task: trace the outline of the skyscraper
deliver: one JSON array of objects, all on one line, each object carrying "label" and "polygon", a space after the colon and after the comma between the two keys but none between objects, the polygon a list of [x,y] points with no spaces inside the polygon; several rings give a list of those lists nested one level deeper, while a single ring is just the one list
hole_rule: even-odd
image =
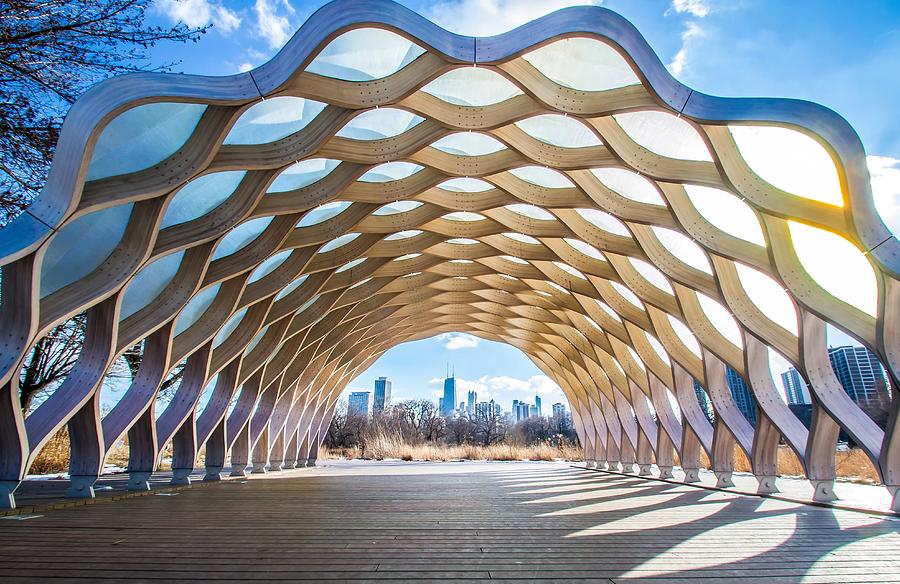
[{"label": "skyscraper", "polygon": [[786,397],[788,404],[806,404],[810,403],[807,385],[795,368],[791,367],[780,375],[785,389]]},{"label": "skyscraper", "polygon": [[536,414],[538,417],[542,416],[541,402],[541,398],[537,395],[536,394],[535,399]]},{"label": "skyscraper", "polygon": [[565,404],[560,403],[556,403],[552,405],[553,419],[564,417],[566,412]]},{"label": "skyscraper", "polygon": [[468,391],[467,398],[467,403],[466,412],[470,415],[474,415],[475,407],[477,399],[477,392],[473,391]]},{"label": "skyscraper", "polygon": [[756,403],[754,397],[744,381],[738,373],[730,367],[726,367],[726,376],[728,385],[737,406],[751,424],[755,424],[756,420]]},{"label": "skyscraper", "polygon": [[366,391],[355,391],[350,394],[348,402],[348,414],[353,415],[368,416],[369,412],[370,392]]},{"label": "skyscraper", "polygon": [[828,349],[828,354],[833,368],[838,379],[847,393],[858,405],[863,406],[878,402],[889,395],[889,385],[883,368],[876,356],[863,346],[842,346]]},{"label": "skyscraper", "polygon": [[441,404],[441,416],[449,416],[452,412],[457,402],[456,395],[456,388],[455,377],[448,377],[444,380],[443,397]]},{"label": "skyscraper", "polygon": [[390,405],[391,396],[392,382],[385,377],[380,377],[375,380],[374,391],[373,414],[383,412],[386,406]]}]

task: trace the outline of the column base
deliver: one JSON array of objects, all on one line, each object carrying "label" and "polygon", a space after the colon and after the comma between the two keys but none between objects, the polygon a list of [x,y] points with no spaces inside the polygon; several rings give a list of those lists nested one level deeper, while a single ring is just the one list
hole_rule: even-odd
[{"label": "column base", "polygon": [[305,458],[298,458],[296,464],[296,468],[304,468],[306,465],[307,459]]},{"label": "column base", "polygon": [[682,468],[685,473],[684,483],[697,483],[701,481],[699,474],[699,468]]},{"label": "column base", "polygon": [[282,461],[272,461],[269,466],[267,470],[270,472],[277,472],[281,471],[283,467],[282,465]]},{"label": "column base", "polygon": [[890,493],[892,497],[891,510],[895,512],[900,512],[900,485],[887,485],[887,488]]},{"label": "column base", "polygon": [[90,475],[76,475],[70,477],[70,484],[64,495],[67,498],[94,498],[95,494],[93,486],[98,477]]},{"label": "column base", "polygon": [[230,473],[230,477],[246,477],[246,466],[237,466],[239,467],[232,466],[232,469]]},{"label": "column base", "polygon": [[834,480],[831,479],[827,480],[810,480],[814,490],[813,500],[819,502],[831,502],[837,500],[838,498],[834,492]]},{"label": "column base", "polygon": [[776,476],[761,476],[757,477],[759,484],[757,490],[757,494],[772,494],[780,492],[776,484]]},{"label": "column base", "polygon": [[666,465],[667,466],[659,466],[660,473],[659,478],[664,479],[673,479],[674,476],[672,471],[674,467]]},{"label": "column base", "polygon": [[170,481],[170,485],[177,486],[187,486],[191,485],[190,475],[194,469],[172,469],[172,478]]},{"label": "column base", "polygon": [[617,461],[608,461],[607,465],[607,469],[611,471],[615,472],[619,470],[619,462]]},{"label": "column base", "polygon": [[206,467],[206,473],[203,479],[204,482],[212,482],[221,481],[222,478],[221,475],[223,468],[222,466],[217,466],[215,467]]},{"label": "column base", "polygon": [[585,461],[585,467],[590,469],[591,468],[597,468],[597,462],[593,460],[589,460]]},{"label": "column base", "polygon": [[21,481],[0,481],[0,509],[13,509],[16,507],[14,493]]},{"label": "column base", "polygon": [[254,462],[252,467],[251,474],[266,474],[266,463],[262,463]]},{"label": "column base", "polygon": [[627,462],[629,463],[622,463],[622,471],[623,473],[634,474],[635,472],[635,464],[633,463]]},{"label": "column base", "polygon": [[599,461],[595,461],[596,465],[595,468],[600,469],[598,470],[603,470],[607,469],[607,462],[604,460],[597,460]]},{"label": "column base", "polygon": [[639,469],[638,476],[652,476],[651,467],[652,465],[649,463],[645,463],[643,464],[639,464]]},{"label": "column base", "polygon": [[307,459],[306,466],[309,467],[315,467],[317,459],[315,458],[309,458],[311,459]]},{"label": "column base", "polygon": [[732,471],[715,471],[715,475],[717,480],[716,485],[717,488],[729,488],[735,486],[732,480]]},{"label": "column base", "polygon": [[282,469],[286,470],[290,470],[295,468],[295,463],[291,461],[287,461],[283,463],[282,468]]},{"label": "column base", "polygon": [[152,473],[147,471],[133,471],[128,473],[129,475],[129,480],[126,487],[128,491],[147,491],[151,490],[149,479]]}]

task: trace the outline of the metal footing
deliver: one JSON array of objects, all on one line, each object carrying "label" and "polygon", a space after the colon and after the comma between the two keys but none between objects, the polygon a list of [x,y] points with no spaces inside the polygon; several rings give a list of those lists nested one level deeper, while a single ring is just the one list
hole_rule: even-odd
[{"label": "metal footing", "polygon": [[664,479],[673,479],[674,476],[672,471],[674,467],[666,465],[667,466],[659,466],[660,473],[659,478]]},{"label": "metal footing", "polygon": [[222,466],[215,466],[217,467],[208,466],[206,469],[206,473],[203,479],[204,482],[212,482],[221,481],[222,478],[221,475],[223,468]]},{"label": "metal footing", "polygon": [[311,459],[307,459],[306,464],[307,467],[315,467],[317,459],[315,458],[309,458]]},{"label": "metal footing", "polygon": [[277,472],[281,471],[283,467],[282,465],[282,461],[272,461],[268,467],[267,470],[270,472]]},{"label": "metal footing", "polygon": [[757,477],[759,484],[757,490],[757,494],[772,494],[780,492],[776,484],[776,476],[761,476]]},{"label": "metal footing", "polygon": [[597,461],[593,460],[586,460],[585,463],[586,468],[597,468]]},{"label": "metal footing", "polygon": [[304,468],[306,465],[307,459],[303,458],[298,458],[296,464],[296,468]]},{"label": "metal footing", "polygon": [[98,477],[91,475],[75,475],[70,477],[70,484],[64,495],[67,498],[95,498],[93,486]]},{"label": "metal footing", "polygon": [[148,471],[131,471],[129,474],[129,480],[126,487],[128,491],[147,491],[151,490],[149,480],[152,473]]},{"label": "metal footing", "polygon": [[837,500],[838,498],[834,492],[834,482],[831,478],[827,480],[811,480],[810,482],[814,489],[813,500],[819,502],[831,502]]},{"label": "metal footing", "polygon": [[262,474],[266,473],[266,463],[262,462],[254,462],[251,471],[252,474]]},{"label": "metal footing", "polygon": [[729,488],[735,486],[732,480],[732,471],[714,471],[717,480],[716,487],[719,488]]},{"label": "metal footing", "polygon": [[607,465],[607,469],[614,472],[619,471],[620,466],[618,461],[608,461]]},{"label": "metal footing", "polygon": [[0,509],[12,509],[16,507],[14,493],[20,483],[19,481],[0,481]]},{"label": "metal footing", "polygon": [[232,469],[230,473],[230,477],[246,477],[246,470],[245,466],[232,466]]},{"label": "metal footing", "polygon": [[685,476],[684,483],[697,483],[701,481],[699,474],[699,468],[684,468]]},{"label": "metal footing", "polygon": [[635,464],[630,462],[624,462],[626,463],[622,463],[622,471],[623,473],[634,474],[635,472]]},{"label": "metal footing", "polygon": [[294,469],[296,464],[292,461],[285,461],[282,466],[283,469],[286,470]]},{"label": "metal footing", "polygon": [[595,461],[596,465],[596,468],[599,469],[603,470],[607,469],[607,462],[604,460],[597,460],[599,461]]},{"label": "metal footing", "polygon": [[892,496],[891,510],[895,512],[900,512],[900,485],[888,485],[887,488]]},{"label": "metal footing", "polygon": [[169,485],[182,486],[189,486],[191,483],[190,475],[193,471],[193,469],[180,469],[172,469],[172,478]]}]

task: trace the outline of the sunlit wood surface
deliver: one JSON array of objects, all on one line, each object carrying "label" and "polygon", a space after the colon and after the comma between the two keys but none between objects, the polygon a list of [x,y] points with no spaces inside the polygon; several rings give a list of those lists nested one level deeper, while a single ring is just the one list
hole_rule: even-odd
[{"label": "sunlit wood surface", "polygon": [[661,582],[900,582],[900,523],[861,513],[834,510],[575,469],[564,463],[353,463],[269,474],[259,480],[235,481],[184,491],[175,496],[152,496],[55,511],[27,520],[0,520],[0,571],[4,582],[59,581],[123,582],[208,580],[363,581],[394,582],[439,579],[455,582],[482,580],[518,581],[522,580],[616,582],[645,579]]}]

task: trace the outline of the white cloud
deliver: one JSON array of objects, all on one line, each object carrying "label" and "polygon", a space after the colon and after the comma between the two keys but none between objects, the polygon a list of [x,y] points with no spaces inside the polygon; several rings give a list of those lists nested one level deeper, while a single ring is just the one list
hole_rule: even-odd
[{"label": "white cloud", "polygon": [[896,237],[900,232],[900,159],[885,156],[869,155],[867,159],[867,163],[871,177],[871,182],[876,208],[887,226]]},{"label": "white cloud", "polygon": [[476,36],[486,36],[500,34],[551,12],[571,6],[580,5],[600,5],[600,0],[446,0],[433,3],[423,14],[428,18],[448,30],[461,34]]},{"label": "white cloud", "polygon": [[269,47],[273,49],[280,48],[290,39],[293,29],[288,17],[296,12],[288,0],[282,0],[278,2],[273,2],[269,0],[255,0],[254,9],[257,20],[257,34],[266,41]]},{"label": "white cloud", "polygon": [[677,13],[686,13],[698,18],[702,18],[708,15],[711,9],[705,0],[673,0],[671,8]]},{"label": "white cloud", "polygon": [[174,22],[182,22],[191,27],[200,27],[213,24],[214,29],[224,34],[228,34],[240,26],[241,20],[237,13],[216,2],[208,0],[158,0],[154,8],[167,16]]},{"label": "white cloud", "polygon": [[238,71],[243,73],[251,70],[254,68],[252,64],[248,63],[243,63],[238,66]]},{"label": "white cloud", "polygon": [[669,71],[675,76],[680,76],[685,70],[688,64],[688,56],[690,47],[692,40],[703,36],[704,32],[701,26],[696,21],[689,21],[681,35],[682,44],[680,49],[668,66]]},{"label": "white cloud", "polygon": [[444,344],[444,348],[448,350],[456,350],[466,348],[475,348],[478,344],[478,338],[466,333],[444,333],[437,336],[437,339]]}]

